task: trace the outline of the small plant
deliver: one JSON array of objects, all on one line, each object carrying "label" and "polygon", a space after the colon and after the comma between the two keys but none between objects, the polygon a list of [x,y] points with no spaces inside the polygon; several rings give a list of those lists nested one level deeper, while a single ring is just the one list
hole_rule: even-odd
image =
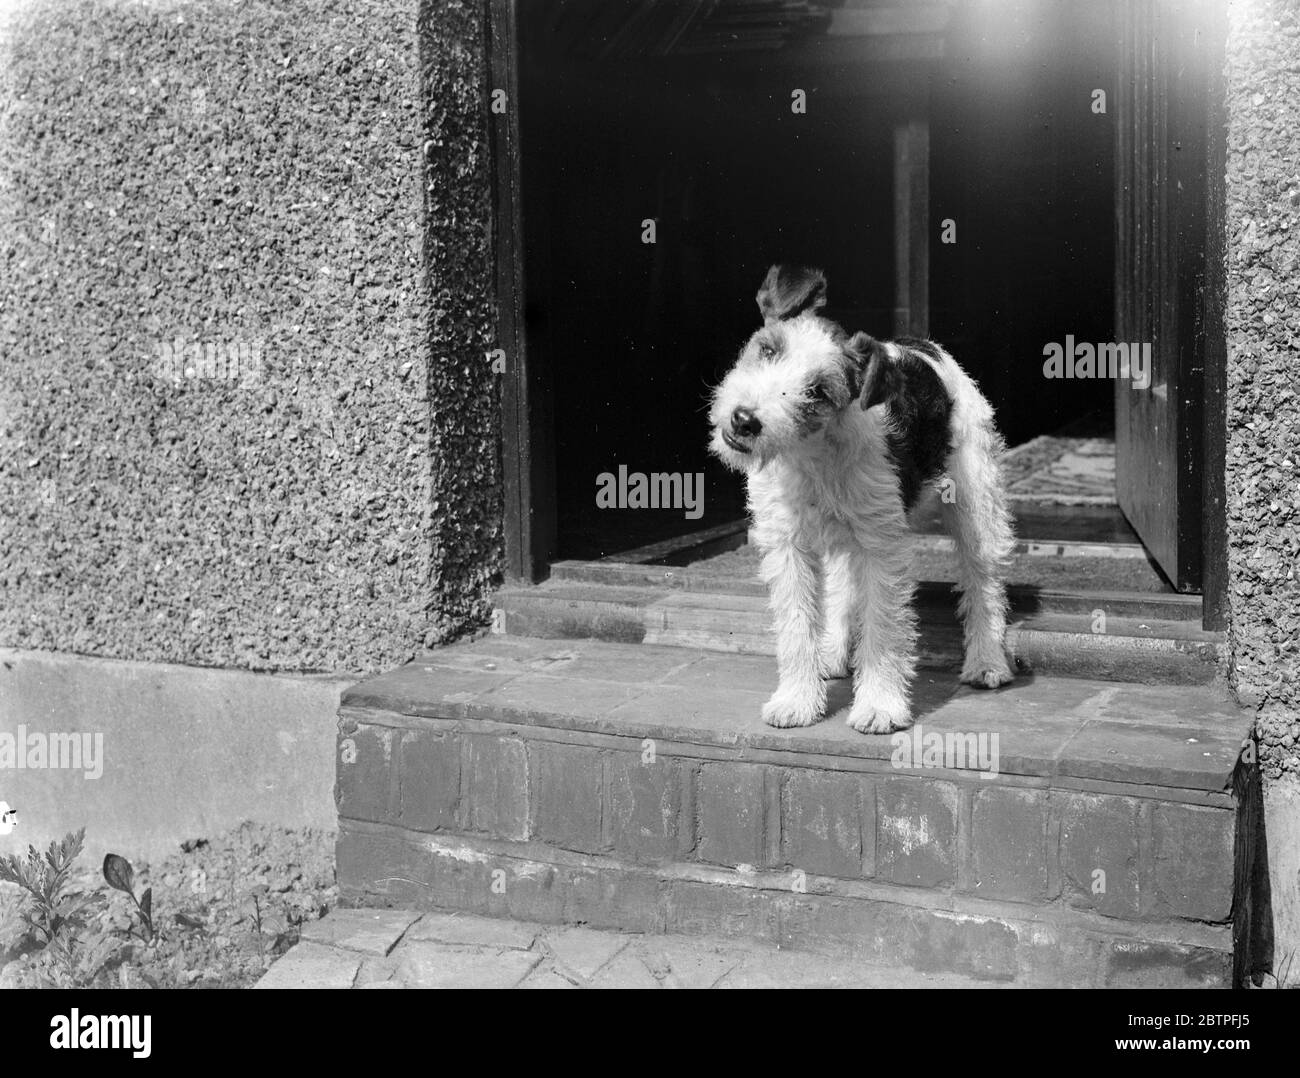
[{"label": "small plant", "polygon": [[43,856],[31,845],[25,858],[14,855],[0,856],[0,880],[15,884],[27,895],[27,902],[20,914],[28,933],[42,949],[34,958],[34,972],[39,982],[54,987],[84,987],[94,984],[121,951],[121,943],[99,927],[92,926],[92,915],[102,908],[102,898],[70,885],[73,866],[84,846],[84,828],[51,845]]},{"label": "small plant", "polygon": [[260,958],[265,958],[264,943],[264,931],[260,898],[270,891],[265,884],[254,886],[251,892],[254,909],[254,930]]},{"label": "small plant", "polygon": [[87,866],[82,833],[70,835],[61,843],[0,859],[0,988],[195,988],[248,986],[261,976],[272,960],[298,941],[303,923],[316,919],[333,904],[335,892],[331,837],[309,830],[304,834],[247,824],[218,840],[192,839],[175,855],[147,871],[116,854]]},{"label": "small plant", "polygon": [[109,853],[104,860],[102,868],[104,878],[110,886],[129,895],[135,907],[135,914],[138,919],[140,938],[146,943],[152,942],[155,936],[155,932],[152,917],[152,887],[146,888],[141,897],[137,898],[133,890],[134,872],[130,862],[120,855]]},{"label": "small plant", "polygon": [[[252,906],[252,929],[260,958],[265,962],[268,958],[280,955],[296,942],[300,933],[301,915],[295,918],[293,910],[276,911],[269,898],[269,887],[263,882],[250,887],[249,896]],[[268,937],[270,941],[269,952],[267,946]]]},{"label": "small plant", "polygon": [[84,828],[67,836],[59,843],[51,843],[43,857],[30,844],[25,860],[14,853],[0,858],[0,880],[18,885],[30,898],[21,916],[29,931],[42,946],[49,946],[80,924],[85,913],[92,903],[92,898],[79,890],[68,886],[73,864],[82,851],[84,840]]}]

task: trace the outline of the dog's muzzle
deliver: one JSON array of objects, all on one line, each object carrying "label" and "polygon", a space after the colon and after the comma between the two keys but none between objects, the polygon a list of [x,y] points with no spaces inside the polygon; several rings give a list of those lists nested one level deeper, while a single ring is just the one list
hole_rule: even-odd
[{"label": "dog's muzzle", "polygon": [[736,452],[743,453],[750,452],[750,442],[762,431],[762,424],[752,411],[743,407],[734,409],[730,419],[730,430],[722,429],[721,436],[725,444]]},{"label": "dog's muzzle", "polygon": [[725,429],[720,431],[723,442],[734,451],[743,454],[748,454],[750,451],[750,447],[738,439],[731,433]]}]

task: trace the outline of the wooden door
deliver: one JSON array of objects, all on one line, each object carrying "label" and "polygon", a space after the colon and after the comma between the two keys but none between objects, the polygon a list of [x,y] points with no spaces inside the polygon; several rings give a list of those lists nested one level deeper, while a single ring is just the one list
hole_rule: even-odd
[{"label": "wooden door", "polygon": [[1150,349],[1149,381],[1131,358],[1130,377],[1116,378],[1117,495],[1121,508],[1164,573],[1180,591],[1198,591],[1202,587],[1206,365],[1215,361],[1215,289],[1221,276],[1207,258],[1207,212],[1217,187],[1209,172],[1217,158],[1212,120],[1219,112],[1210,98],[1222,49],[1213,0],[1129,0],[1120,4],[1120,58],[1116,106],[1116,342]]}]

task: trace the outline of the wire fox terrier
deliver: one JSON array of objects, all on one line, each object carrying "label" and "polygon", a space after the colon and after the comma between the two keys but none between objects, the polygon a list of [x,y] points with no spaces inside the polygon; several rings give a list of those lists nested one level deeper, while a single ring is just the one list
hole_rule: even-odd
[{"label": "wire fox terrier", "polygon": [[715,391],[710,412],[712,452],[731,468],[745,473],[753,531],[775,619],[779,684],[761,712],[766,723],[779,727],[812,725],[825,711],[828,679],[854,674],[854,699],[847,722],[863,733],[885,733],[911,726],[910,685],[917,663],[910,534],[906,516],[926,485],[941,480],[943,516],[956,544],[965,651],[961,681],[982,688],[997,688],[1014,678],[1003,645],[1008,604],[1001,576],[1015,542],[997,460],[1004,447],[987,400],[949,354],[932,342],[908,337],[885,343],[845,329],[817,313],[825,303],[826,281],[821,271],[773,265],[756,296],[765,324],[745,344],[735,365]]}]

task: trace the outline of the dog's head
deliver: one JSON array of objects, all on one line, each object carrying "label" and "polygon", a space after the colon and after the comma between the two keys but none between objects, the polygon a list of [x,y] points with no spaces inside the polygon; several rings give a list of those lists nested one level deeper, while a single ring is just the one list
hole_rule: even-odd
[{"label": "dog's head", "polygon": [[756,296],[765,324],[744,344],[736,363],[715,391],[710,412],[711,431],[710,450],[732,469],[747,471],[808,444],[856,402],[865,408],[886,398],[891,369],[882,345],[863,332],[849,337],[838,324],[818,314],[826,301],[826,281],[822,271],[800,267],[772,266]]}]

